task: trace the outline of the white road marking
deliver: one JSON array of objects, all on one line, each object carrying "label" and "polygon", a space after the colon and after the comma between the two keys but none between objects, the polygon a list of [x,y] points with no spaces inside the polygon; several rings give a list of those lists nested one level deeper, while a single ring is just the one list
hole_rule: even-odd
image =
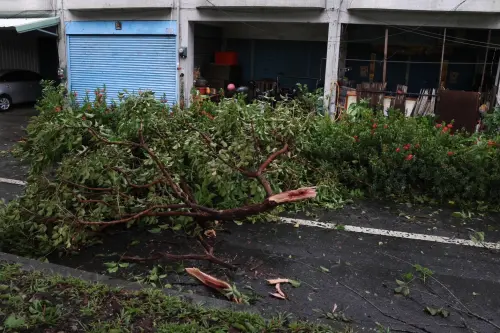
[{"label": "white road marking", "polygon": [[0,183],[5,183],[19,185],[23,186],[26,185],[26,182],[18,180],[11,179],[5,178],[1,178],[0,176]]},{"label": "white road marking", "polygon": [[[446,237],[442,236],[430,235],[389,230],[372,228],[354,226],[350,225],[342,225],[342,230],[351,232],[368,234],[416,240],[436,242],[438,243],[451,244],[465,246],[493,249],[500,249],[500,243],[484,242],[475,242],[471,240]],[[281,221],[284,223],[302,226],[316,227],[326,229],[336,229],[337,225],[333,223],[328,223],[316,221],[290,218],[281,218]]]}]

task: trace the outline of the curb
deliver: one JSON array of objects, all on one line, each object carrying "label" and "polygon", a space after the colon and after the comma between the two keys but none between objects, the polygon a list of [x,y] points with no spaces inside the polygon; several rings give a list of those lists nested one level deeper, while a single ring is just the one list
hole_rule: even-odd
[{"label": "curb", "polygon": [[[0,262],[6,262],[10,264],[19,264],[21,270],[30,272],[33,271],[39,271],[49,275],[58,275],[64,277],[70,277],[79,279],[91,283],[97,283],[106,285],[112,288],[121,288],[134,291],[149,289],[137,283],[114,278],[104,275],[84,271],[50,263],[46,263],[39,261],[6,253],[0,251]],[[180,298],[181,300],[193,304],[218,309],[222,309],[242,312],[259,313],[256,308],[246,305],[240,305],[231,302],[199,295],[182,293],[169,289],[161,289],[163,293],[167,296]]]}]

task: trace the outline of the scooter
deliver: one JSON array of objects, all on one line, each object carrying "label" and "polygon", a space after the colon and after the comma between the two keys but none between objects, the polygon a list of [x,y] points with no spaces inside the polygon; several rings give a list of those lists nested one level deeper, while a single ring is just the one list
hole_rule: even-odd
[{"label": "scooter", "polygon": [[[245,95],[246,101],[249,104],[256,100],[263,102],[270,103],[274,108],[277,102],[285,102],[298,97],[299,91],[296,86],[292,89],[284,88],[280,87],[280,79],[277,75],[276,82],[270,90],[265,91],[261,91],[256,85],[255,81],[249,81],[247,86],[241,86],[237,88],[230,84],[228,87],[228,93],[225,95],[231,98],[236,95]],[[229,90],[230,86],[234,87],[234,89],[230,89]]]}]

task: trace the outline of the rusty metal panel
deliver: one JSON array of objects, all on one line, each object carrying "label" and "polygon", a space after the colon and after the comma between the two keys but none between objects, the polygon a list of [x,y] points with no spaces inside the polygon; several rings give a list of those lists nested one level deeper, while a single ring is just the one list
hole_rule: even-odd
[{"label": "rusty metal panel", "polygon": [[39,63],[37,39],[23,36],[8,32],[0,32],[0,70],[11,69],[21,69],[39,72]]},{"label": "rusty metal panel", "polygon": [[479,100],[479,93],[466,91],[441,90],[439,93],[439,99],[437,105],[437,115],[439,121],[444,121],[448,123],[454,120],[454,129],[460,129],[465,128],[468,132],[473,133],[478,120]]}]

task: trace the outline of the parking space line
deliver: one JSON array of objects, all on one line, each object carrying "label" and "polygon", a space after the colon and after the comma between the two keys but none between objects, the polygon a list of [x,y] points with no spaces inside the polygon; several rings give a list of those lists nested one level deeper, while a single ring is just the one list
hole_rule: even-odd
[{"label": "parking space line", "polygon": [[0,177],[0,183],[5,183],[17,185],[24,186],[26,185],[26,182],[18,180],[13,179],[3,178]]},{"label": "parking space line", "polygon": [[[405,232],[381,229],[362,227],[347,225],[342,225],[338,229],[344,231],[382,236],[409,239],[414,240],[427,241],[440,243],[483,248],[492,249],[500,249],[500,243],[484,242],[475,242],[471,240],[454,238],[448,237]],[[301,226],[307,226],[335,230],[337,228],[337,224],[309,220],[289,218],[281,218],[281,222]]]}]

